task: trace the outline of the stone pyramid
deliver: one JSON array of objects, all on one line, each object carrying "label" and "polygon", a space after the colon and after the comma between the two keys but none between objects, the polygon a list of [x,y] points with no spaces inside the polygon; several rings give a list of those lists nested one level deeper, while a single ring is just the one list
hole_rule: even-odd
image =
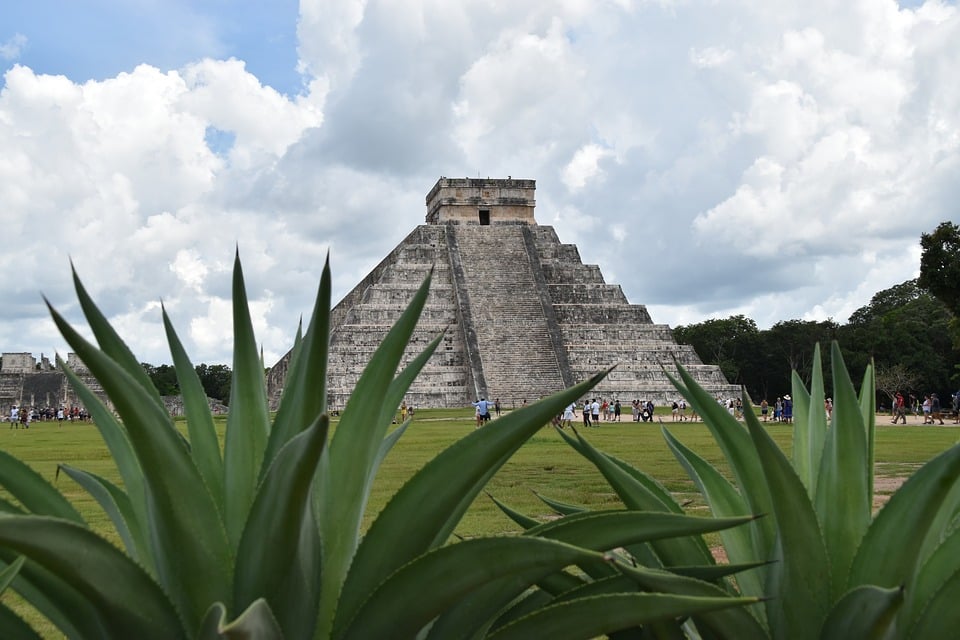
[{"label": "stone pyramid", "polygon": [[[412,298],[432,266],[435,270],[429,298],[404,358],[404,365],[444,330],[443,341],[409,391],[405,402],[416,407],[463,407],[478,398],[499,399],[505,407],[515,407],[561,390],[613,365],[618,365],[591,395],[622,401],[627,412],[633,399],[652,400],[658,406],[680,398],[665,374],[678,361],[712,394],[726,398],[739,396],[739,387],[729,384],[717,366],[703,364],[690,346],[676,344],[669,326],[653,323],[645,307],[629,303],[619,285],[606,284],[597,265],[583,265],[576,245],[560,243],[554,228],[535,223],[535,181],[512,179],[440,179],[427,196],[426,224],[419,225],[336,306],[332,312],[328,399],[331,410],[342,409],[371,355]],[[271,370],[267,378],[271,405],[277,407],[290,357],[289,352]]]}]

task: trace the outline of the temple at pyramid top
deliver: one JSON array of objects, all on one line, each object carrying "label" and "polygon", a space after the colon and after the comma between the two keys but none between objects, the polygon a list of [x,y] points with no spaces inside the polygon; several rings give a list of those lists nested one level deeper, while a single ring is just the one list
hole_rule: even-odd
[{"label": "temple at pyramid top", "polygon": [[428,194],[426,198],[427,211],[426,224],[473,224],[486,225],[506,223],[511,224],[537,224],[534,217],[536,181],[523,179],[459,178],[441,177]]}]

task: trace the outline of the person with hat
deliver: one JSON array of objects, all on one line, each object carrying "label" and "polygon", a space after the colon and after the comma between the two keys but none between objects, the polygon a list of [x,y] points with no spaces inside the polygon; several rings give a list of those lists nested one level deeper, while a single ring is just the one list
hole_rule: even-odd
[{"label": "person with hat", "polygon": [[788,424],[792,422],[793,403],[791,396],[788,394],[783,396],[783,421]]}]

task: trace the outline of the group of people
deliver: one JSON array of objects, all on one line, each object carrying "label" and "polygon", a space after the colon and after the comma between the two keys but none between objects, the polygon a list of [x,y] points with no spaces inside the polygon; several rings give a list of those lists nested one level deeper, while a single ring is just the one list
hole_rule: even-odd
[{"label": "group of people", "polygon": [[[908,412],[918,415],[923,414],[923,424],[934,424],[945,425],[943,418],[944,407],[937,393],[930,393],[925,395],[922,401],[910,393],[909,398],[901,392],[897,392],[894,398],[892,410],[893,419],[891,424],[906,424],[906,416]],[[960,424],[960,389],[951,397],[950,414],[953,418],[953,424]]]},{"label": "group of people", "polygon": [[51,421],[56,420],[61,426],[64,421],[85,421],[90,417],[85,409],[76,406],[55,408],[51,407],[40,408],[12,405],[9,412],[8,420],[10,429],[19,428],[29,429],[32,422],[37,421]]},{"label": "group of people", "polygon": [[652,422],[654,417],[654,404],[652,400],[639,400],[635,399],[632,403],[632,410],[633,420],[636,422]]},{"label": "group of people", "polygon": [[620,421],[622,413],[622,405],[618,399],[611,400],[600,398],[593,398],[588,400],[584,400],[582,405],[583,425],[586,427],[598,427],[601,421]]},{"label": "group of people", "polygon": [[[761,400],[760,406],[761,418],[764,423],[771,420],[775,422],[792,423],[793,413],[793,400],[789,394],[777,397],[773,406],[772,417],[770,416],[771,408],[769,404],[765,398]],[[832,400],[828,398],[825,402],[825,409],[828,419],[832,414]],[[736,402],[740,403],[739,398]]]},{"label": "group of people", "polygon": [[476,424],[475,428],[479,428],[488,422],[492,419],[491,410],[498,418],[501,413],[501,404],[498,398],[493,401],[488,401],[484,396],[478,400],[470,404],[475,408],[475,416]]}]

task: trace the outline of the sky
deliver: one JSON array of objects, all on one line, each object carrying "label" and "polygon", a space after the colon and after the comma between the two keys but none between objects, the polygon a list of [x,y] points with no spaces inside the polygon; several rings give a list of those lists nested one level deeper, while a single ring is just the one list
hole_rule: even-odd
[{"label": "sky", "polygon": [[231,282],[234,254],[239,250],[258,341],[270,366],[291,347],[300,318],[309,319],[324,261],[330,255],[336,303],[426,217],[424,197],[440,176],[535,178],[538,218],[637,304],[645,304],[655,322],[675,326],[743,313],[763,328],[791,319],[844,321],[877,292],[919,275],[920,235],[960,216],[960,15],[956,2],[873,0],[738,1],[650,0],[230,0],[37,0],[0,4],[0,351],[50,355],[69,351],[52,322],[43,298],[84,332],[70,266],[141,362],[170,363],[161,321],[161,301],[194,362],[231,364]]}]

